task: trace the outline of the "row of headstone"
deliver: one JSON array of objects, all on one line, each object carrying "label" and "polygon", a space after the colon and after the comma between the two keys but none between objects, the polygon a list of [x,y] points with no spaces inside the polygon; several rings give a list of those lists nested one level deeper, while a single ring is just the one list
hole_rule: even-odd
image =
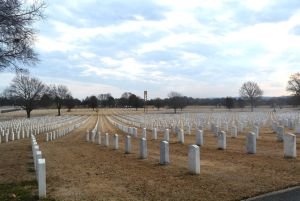
[{"label": "row of headstone", "polygon": [[[91,133],[88,129],[86,136],[86,141],[88,142],[95,143],[99,145],[104,145],[105,147],[109,147],[110,143],[110,138],[108,133],[105,133],[104,136],[102,136],[100,131],[96,132],[98,133],[92,132]],[[119,149],[119,139],[118,134],[114,134],[113,137],[113,145],[114,149]]]},{"label": "row of headstone", "polygon": [[[34,119],[33,124],[31,120],[26,120],[26,121],[21,119],[17,121],[13,119],[14,123],[15,124],[11,124],[7,122],[6,121],[6,126],[4,129],[2,126],[0,133],[0,144],[4,142],[7,143],[7,142],[26,138],[29,138],[31,134],[34,135],[42,134],[42,133],[51,131],[52,130],[54,131],[62,126],[63,127],[74,124],[76,125],[79,123],[76,123],[85,119],[87,120],[87,116],[79,117],[81,116],[68,117],[70,116],[62,118],[58,117],[57,118],[59,119],[47,117],[32,118]],[[49,120],[51,119],[56,120],[50,124]],[[15,127],[7,127],[11,125],[18,125]],[[61,120],[58,124],[58,119]],[[40,119],[40,125],[38,125],[39,121]]]},{"label": "row of headstone", "polygon": [[51,129],[59,127],[62,124],[66,123],[67,121],[72,122],[72,120],[77,118],[76,116],[70,117],[71,116],[61,117],[63,116],[57,117],[52,117],[47,116],[43,117],[34,117],[30,120],[26,119],[27,120],[21,119],[8,121],[4,123],[2,121],[0,124],[0,132],[5,131],[10,133],[12,132],[17,133],[25,130],[27,133],[31,133],[32,135],[33,131],[35,135],[40,133],[41,132],[46,132],[50,130]]},{"label": "row of headstone", "polygon": [[[147,114],[143,116],[139,115],[118,115],[118,121],[131,125],[134,124],[134,121],[137,121],[138,125],[142,125],[148,129],[155,127],[161,129],[160,127],[162,126],[165,128],[173,128],[179,126],[183,128],[188,135],[189,132],[189,128],[198,128],[200,125],[205,127],[210,124],[215,124],[219,125],[220,129],[227,131],[229,130],[229,125],[237,125],[239,131],[243,131],[246,128],[256,126],[261,126],[268,122],[264,119],[268,118],[268,114],[260,113],[248,113],[245,115],[235,115],[240,117],[233,117],[231,113],[214,113],[209,117],[205,114],[196,114],[200,116],[197,116],[188,114],[180,115],[169,115],[157,114],[153,115],[153,114],[149,115]],[[230,118],[226,118],[226,116],[230,116]],[[251,115],[251,118],[247,117]],[[137,126],[141,128],[143,126]],[[192,118],[189,116],[194,116]]]},{"label": "row of headstone", "polygon": [[[196,145],[192,145],[194,146],[190,146],[188,158],[189,164],[188,163],[189,172],[192,174],[200,174],[200,154],[199,147]],[[159,160],[161,165],[165,165],[170,163],[169,152],[169,129],[165,129],[164,135],[164,139],[160,144],[160,160]],[[147,138],[146,140],[147,135],[146,128],[142,128],[142,137],[140,138],[139,149],[139,158],[144,159],[148,158],[147,142]],[[126,134],[125,139],[125,154],[130,154],[132,149],[131,140],[131,136]],[[203,132],[202,130],[198,130],[196,134],[196,143],[199,145],[203,145]],[[184,142],[184,131],[185,130],[181,129],[178,136],[178,141],[183,144]],[[157,129],[153,127],[152,132],[152,139],[157,139]],[[128,133],[132,135],[137,132],[132,131],[133,127],[129,127]],[[118,128],[122,128],[122,126],[118,126]],[[118,125],[119,124],[114,123],[114,125]]]},{"label": "row of headstone", "polygon": [[[295,158],[296,156],[296,137],[294,134],[288,133],[289,134],[284,134],[284,128],[281,127],[277,127],[277,133],[278,141],[284,141],[284,156],[286,157],[290,157]],[[249,132],[246,136],[246,153],[251,154],[255,154],[256,152],[256,141],[259,137],[260,129],[258,125],[260,124],[256,122],[254,127],[253,128],[253,132]],[[226,132],[223,131],[219,131],[219,127],[213,124],[211,124],[211,128],[214,134],[217,138],[218,149],[222,149],[222,150],[226,149]],[[184,130],[177,127],[175,130],[178,140],[178,142],[184,144]],[[203,130],[197,130],[196,133],[196,144],[201,146],[202,144],[203,146]],[[238,130],[237,126],[232,126],[231,129],[231,136],[234,138],[238,137],[237,136]],[[153,128],[153,135],[152,139],[157,139],[157,135],[156,128]],[[142,128],[142,138],[146,138],[146,128]],[[168,131],[170,130],[166,129],[165,132],[165,140],[169,141]],[[239,126],[241,131],[243,128],[243,126],[240,122]],[[130,132],[130,128],[129,126],[129,130]],[[131,134],[131,132],[127,133]],[[121,126],[124,127],[124,125]]]},{"label": "row of headstone", "polygon": [[[193,145],[189,147],[188,160],[188,168],[190,173],[193,174],[200,174],[200,150],[198,146],[197,145]],[[160,146],[160,156],[159,163],[162,165],[166,165],[170,163],[169,150],[169,142],[167,141],[161,141]],[[139,142],[139,158],[142,159],[148,159],[147,139],[143,137],[142,137]],[[126,135],[125,138],[125,149],[124,153],[127,154],[133,153],[132,152],[131,135]],[[118,148],[119,150],[119,141],[118,134],[114,134],[113,137],[113,149],[117,150]],[[105,142],[104,144],[107,148],[109,145],[109,135],[107,132],[105,135]],[[91,142],[88,137],[87,138],[87,142]],[[101,136],[100,132],[98,132],[99,137]],[[89,134],[86,135],[89,136],[91,135]]]},{"label": "row of headstone", "polygon": [[[137,130],[137,128],[133,127],[128,127],[115,121],[110,118],[109,117],[109,121],[115,126],[122,131],[134,137],[138,137]],[[184,144],[184,130],[182,129],[175,130],[178,140],[179,143]],[[200,145],[203,145],[203,132],[201,129],[196,136],[196,143]],[[165,129],[164,134],[164,139],[165,141],[169,141],[170,140],[170,136],[169,129]],[[152,138],[153,140],[157,140],[157,128],[153,128],[152,131]],[[147,139],[147,130],[146,128],[142,128],[141,138],[143,138]]]},{"label": "row of headstone", "polygon": [[271,121],[275,121],[275,120],[286,127],[293,129],[296,134],[300,132],[300,120],[298,112],[293,112],[283,113],[277,112],[275,116],[269,112],[251,112],[237,113],[233,112],[229,113],[222,113],[214,112],[210,114],[202,113],[174,115],[167,114],[157,114],[135,115],[117,115],[118,121],[123,122],[129,125],[136,125],[140,128],[145,127],[148,129],[155,127],[159,130],[162,130],[166,128],[174,128],[176,125],[184,129],[185,132],[188,133],[188,127],[197,129],[199,126],[203,126],[203,129],[212,124],[218,125],[220,130],[229,131],[230,129],[230,125],[235,125],[240,133],[246,129],[253,128],[256,126],[260,127],[265,126]]},{"label": "row of headstone", "polygon": [[45,198],[46,196],[46,167],[45,160],[46,159],[42,158],[42,153],[39,148],[39,146],[34,135],[31,135],[31,141],[32,149],[34,164],[34,169],[35,169],[38,186],[38,192],[39,198]]},{"label": "row of headstone", "polygon": [[[295,131],[296,134],[299,134],[300,132],[300,123],[299,114],[289,112],[291,113],[285,113],[276,115],[278,116],[277,119],[273,119],[273,124],[277,123],[279,125],[284,126],[284,127]],[[275,129],[276,131],[276,127],[272,126],[274,131]]]},{"label": "row of headstone", "polygon": [[[108,120],[116,127],[122,131],[136,138],[138,137],[138,135],[137,128],[128,126],[120,123],[115,120],[111,119],[113,118],[108,117]],[[157,140],[157,128],[152,128],[152,138],[153,140]],[[142,128],[141,138],[147,138],[147,128]],[[164,139],[168,141],[169,141],[169,129],[165,129]],[[184,135],[182,132],[182,134],[178,136],[180,142],[183,143],[184,143]],[[125,121],[121,121],[122,120],[118,117],[117,116],[117,120],[122,122],[127,122]],[[115,115],[114,118],[116,117]]]},{"label": "row of headstone", "polygon": [[3,143],[8,143],[9,141],[13,141],[26,138],[29,138],[30,133],[29,129],[28,131],[22,130],[22,133],[20,130],[15,133],[14,131],[8,132],[10,131],[6,130],[8,131],[2,130],[2,133],[0,133],[0,144]]},{"label": "row of headstone", "polygon": [[60,128],[51,132],[47,133],[46,134],[46,142],[51,141],[53,141],[70,133],[74,130],[78,128],[82,125],[86,123],[87,122],[89,118],[85,117],[84,117],[82,118],[81,118],[73,124],[68,125],[68,127],[66,127]]},{"label": "row of headstone", "polygon": [[[284,134],[283,132],[282,136],[282,140],[284,143],[284,157],[291,158],[296,158],[297,154],[296,153],[296,137],[294,134],[290,133]],[[246,136],[246,152],[249,154],[255,154],[256,152],[256,145],[257,135],[253,132],[249,132]],[[218,134],[217,141],[218,139],[218,149],[225,150],[226,148],[226,132],[222,131],[221,130]]]},{"label": "row of headstone", "polygon": [[129,129],[130,131],[129,126],[123,124],[118,122],[118,121],[115,120],[110,117],[107,117],[108,121],[120,130],[126,133],[128,133]]}]

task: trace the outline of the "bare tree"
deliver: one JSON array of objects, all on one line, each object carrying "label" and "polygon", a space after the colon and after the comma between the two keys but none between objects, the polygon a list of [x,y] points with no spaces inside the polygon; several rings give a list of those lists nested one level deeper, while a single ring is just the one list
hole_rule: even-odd
[{"label": "bare tree", "polygon": [[179,104],[180,102],[179,106],[182,112],[183,108],[185,108],[188,104],[188,97],[184,96],[182,97],[180,97],[179,101],[180,99]]},{"label": "bare tree", "polygon": [[300,102],[300,73],[298,72],[299,73],[292,74],[289,79],[288,84],[286,89],[288,89],[286,90],[290,92],[295,96],[292,99],[295,105],[298,105]]},{"label": "bare tree", "polygon": [[88,106],[93,109],[94,112],[94,109],[98,107],[98,100],[96,96],[92,95],[92,96],[88,98]]},{"label": "bare tree", "polygon": [[11,84],[7,90],[7,91],[10,95],[11,96],[16,98],[20,100],[21,106],[24,110],[25,109],[27,114],[27,118],[30,118],[30,114],[31,112],[34,108],[36,103],[42,96],[44,92],[46,87],[45,86],[41,81],[36,78],[32,77],[28,74],[24,74],[18,73],[14,79],[13,79]]},{"label": "bare tree", "polygon": [[0,0],[0,71],[1,71],[7,68],[11,68],[17,70],[23,70],[19,66],[19,64],[28,65],[36,63],[37,59],[37,55],[34,51],[32,46],[35,38],[35,31],[32,27],[32,24],[43,17],[42,12],[45,7],[45,3],[37,0],[30,4],[28,2],[21,0]]},{"label": "bare tree", "polygon": [[153,100],[153,104],[157,109],[158,111],[163,105],[163,100],[158,97]]},{"label": "bare tree", "polygon": [[251,105],[251,111],[253,111],[254,104],[256,99],[263,95],[263,91],[260,88],[257,83],[250,81],[248,81],[243,84],[239,91],[240,96],[245,99],[249,100]]},{"label": "bare tree", "polygon": [[70,95],[67,95],[65,100],[64,101],[65,106],[69,109],[66,111],[71,112],[71,109],[75,107],[75,102],[74,98]]},{"label": "bare tree", "polygon": [[112,106],[109,104],[111,104],[112,96],[110,93],[105,93],[107,94],[99,94],[98,97],[97,97],[100,103],[101,107],[108,107]]},{"label": "bare tree", "polygon": [[69,97],[67,96],[71,96],[71,93],[66,86],[62,85],[57,85],[59,86],[53,85],[51,86],[50,87],[50,94],[54,100],[57,108],[58,110],[58,116],[62,115],[61,114],[60,110],[63,105],[64,101]]},{"label": "bare tree", "polygon": [[238,98],[237,103],[238,107],[242,109],[245,107],[245,102],[242,98]]},{"label": "bare tree", "polygon": [[234,107],[234,99],[231,97],[226,97],[224,101],[225,106],[226,106],[229,110]]},{"label": "bare tree", "polygon": [[168,96],[169,97],[168,104],[169,107],[174,109],[174,113],[178,112],[176,111],[178,110],[176,109],[181,107],[181,99],[182,95],[180,93],[172,91],[172,92],[169,93]]},{"label": "bare tree", "polygon": [[130,92],[124,92],[119,99],[118,98],[117,104],[122,107],[128,107],[129,105],[129,98],[132,93]]},{"label": "bare tree", "polygon": [[128,103],[129,105],[137,110],[138,110],[138,108],[143,106],[143,99],[142,99],[134,94],[131,94],[128,99]]},{"label": "bare tree", "polygon": [[300,96],[300,73],[296,73],[291,75],[289,80],[288,82],[287,91],[291,92],[292,94],[296,96]]}]

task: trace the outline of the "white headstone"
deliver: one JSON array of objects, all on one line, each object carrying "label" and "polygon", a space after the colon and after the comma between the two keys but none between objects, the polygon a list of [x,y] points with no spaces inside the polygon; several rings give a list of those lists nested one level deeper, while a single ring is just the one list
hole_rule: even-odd
[{"label": "white headstone", "polygon": [[236,138],[237,136],[237,127],[236,126],[232,126],[231,131],[231,136],[232,138]]},{"label": "white headstone", "polygon": [[146,128],[143,128],[142,131],[142,138],[147,138]]},{"label": "white headstone", "polygon": [[191,135],[191,129],[190,125],[187,125],[187,134],[190,135]]},{"label": "white headstone", "polygon": [[278,126],[277,129],[277,133],[276,131],[277,135],[277,141],[278,141],[282,142],[283,140],[284,131],[284,127],[282,126]]},{"label": "white headstone", "polygon": [[109,145],[109,134],[107,133],[105,133],[105,137],[104,135],[105,139],[104,140],[104,144],[107,148]]},{"label": "white headstone", "polygon": [[133,135],[136,139],[138,137],[137,130],[138,129],[134,127],[133,130]]},{"label": "white headstone", "polygon": [[260,128],[257,126],[254,127],[254,132],[256,136],[256,138],[259,138]]},{"label": "white headstone", "polygon": [[141,138],[140,141],[140,158],[142,159],[146,159],[147,157],[147,151],[148,153],[147,148],[147,142],[146,138]]},{"label": "white headstone", "polygon": [[214,126],[214,135],[217,137],[220,129],[219,126]]},{"label": "white headstone", "polygon": [[163,165],[168,164],[170,162],[169,159],[169,143],[166,141],[161,141],[160,146],[160,164]]},{"label": "white headstone", "polygon": [[93,130],[91,133],[91,140],[93,144],[95,141],[96,133],[97,132]]},{"label": "white headstone", "polygon": [[153,128],[152,134],[152,138],[153,140],[157,140],[157,128]]},{"label": "white headstone", "polygon": [[220,131],[218,134],[218,149],[220,149],[225,150],[226,148],[226,133],[224,131]]},{"label": "white headstone", "polygon": [[101,133],[102,132],[98,131],[97,140],[97,144],[100,145],[101,143]]},{"label": "white headstone", "polygon": [[34,145],[33,148],[33,156],[34,166],[35,170],[37,166],[36,161],[37,163],[36,156],[38,150],[39,152],[39,146],[38,145]]},{"label": "white headstone", "polygon": [[165,129],[164,138],[165,141],[169,141],[170,140],[169,137],[169,129]]},{"label": "white headstone", "polygon": [[189,171],[191,174],[200,174],[200,150],[198,146],[196,145],[189,145],[188,159],[188,163]]},{"label": "white headstone", "polygon": [[38,150],[37,152],[36,150],[36,154],[35,159],[36,160],[35,164],[35,168],[38,173],[38,160],[42,158],[42,152]]},{"label": "white headstone", "polygon": [[246,139],[246,152],[249,154],[255,154],[256,152],[256,134],[253,132],[251,132],[247,134]]},{"label": "white headstone", "polygon": [[178,136],[179,143],[184,144],[184,138],[185,140],[184,135],[184,130],[182,129],[181,128],[179,133]]},{"label": "white headstone", "polygon": [[131,153],[131,136],[127,135],[125,138],[125,153],[127,154]]},{"label": "white headstone", "polygon": [[8,132],[5,136],[5,142],[7,143],[9,140],[9,136]]},{"label": "white headstone", "polygon": [[244,128],[244,124],[241,122],[239,124],[239,130],[238,128],[239,132],[243,132]]},{"label": "white headstone", "polygon": [[204,142],[203,141],[203,131],[201,130],[197,130],[196,133],[196,145],[201,146],[202,146]]},{"label": "white headstone", "polygon": [[38,162],[38,190],[39,198],[45,198],[46,196],[46,170],[45,159],[39,159]]},{"label": "white headstone", "polygon": [[118,134],[114,134],[113,138],[114,144],[114,148],[115,150],[119,149],[119,145]]},{"label": "white headstone", "polygon": [[296,140],[296,135],[295,135],[291,133],[288,133],[284,135],[284,156],[288,158],[295,158],[297,157]]},{"label": "white headstone", "polygon": [[228,131],[228,123],[226,121],[224,124],[224,129],[227,133]]}]

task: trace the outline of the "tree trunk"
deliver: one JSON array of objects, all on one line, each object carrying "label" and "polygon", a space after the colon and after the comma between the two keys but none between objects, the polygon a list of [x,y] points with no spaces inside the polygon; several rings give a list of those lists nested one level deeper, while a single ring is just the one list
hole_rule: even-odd
[{"label": "tree trunk", "polygon": [[61,104],[57,98],[57,100],[56,104],[58,111],[58,116],[62,115],[60,114]]},{"label": "tree trunk", "polygon": [[176,109],[178,108],[174,108],[174,112],[176,115]]},{"label": "tree trunk", "polygon": [[27,118],[31,118],[30,117],[31,110],[30,109],[26,109],[27,117]]},{"label": "tree trunk", "polygon": [[253,99],[250,100],[251,106],[251,112],[253,112],[253,107],[254,103]]}]

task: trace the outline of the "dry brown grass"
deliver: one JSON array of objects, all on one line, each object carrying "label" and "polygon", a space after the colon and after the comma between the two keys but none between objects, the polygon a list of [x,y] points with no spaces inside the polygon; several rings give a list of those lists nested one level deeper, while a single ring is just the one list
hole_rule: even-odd
[{"label": "dry brown grass", "polygon": [[[276,141],[276,135],[268,128],[262,128],[261,137],[257,143],[257,154],[251,155],[245,153],[245,138],[244,133],[240,133],[237,139],[227,138],[227,151],[217,150],[217,143],[210,131],[205,130],[204,139],[205,143],[201,150],[201,175],[188,175],[187,162],[188,145],[194,143],[195,137],[193,132],[191,136],[186,136],[184,145],[177,143],[174,135],[172,135],[170,145],[170,157],[171,163],[167,166],[159,166],[159,143],[163,136],[160,132],[158,141],[151,140],[151,132],[148,133],[148,159],[144,160],[139,159],[138,153],[138,139],[132,139],[133,154],[124,154],[124,134],[109,124],[105,116],[112,114],[114,110],[99,110],[100,119],[102,123],[102,133],[107,132],[111,134],[118,133],[120,140],[120,149],[116,150],[85,142],[86,129],[93,127],[96,121],[96,112],[91,112],[91,110],[79,111],[74,110],[71,114],[94,114],[86,125],[74,131],[69,135],[52,142],[44,142],[45,136],[39,136],[38,141],[46,161],[47,171],[47,190],[49,195],[59,200],[167,200],[238,200],[259,194],[300,184],[300,159],[283,159],[283,144]],[[31,163],[29,141],[25,139],[0,145],[0,182],[19,181],[34,177],[33,173],[27,170]],[[299,153],[300,141],[298,137],[297,142],[297,152]]]}]

